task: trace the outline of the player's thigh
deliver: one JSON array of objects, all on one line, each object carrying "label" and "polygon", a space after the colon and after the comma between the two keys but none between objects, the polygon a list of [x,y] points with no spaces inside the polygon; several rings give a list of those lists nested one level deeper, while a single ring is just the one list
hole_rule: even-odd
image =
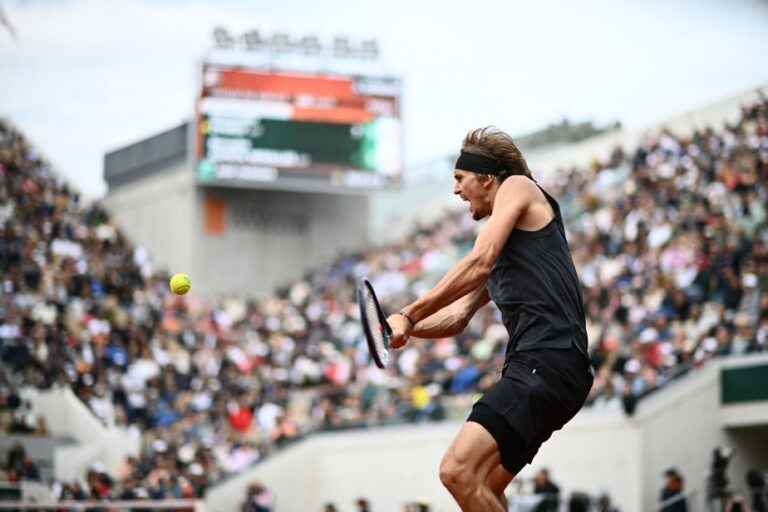
[{"label": "player's thigh", "polygon": [[441,465],[441,472],[448,471],[456,471],[469,472],[479,480],[484,481],[492,470],[500,465],[500,453],[496,442],[489,432],[479,424],[474,422],[466,422],[444,455]]},{"label": "player's thigh", "polygon": [[501,495],[509,484],[514,479],[515,475],[509,472],[499,463],[496,467],[492,468],[487,477],[486,482],[489,488],[497,495]]}]

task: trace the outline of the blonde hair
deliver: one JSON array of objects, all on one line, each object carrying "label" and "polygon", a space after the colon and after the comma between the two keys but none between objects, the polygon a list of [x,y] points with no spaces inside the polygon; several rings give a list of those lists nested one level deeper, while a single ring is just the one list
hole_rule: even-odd
[{"label": "blonde hair", "polygon": [[497,160],[505,170],[494,176],[501,182],[510,175],[524,175],[530,178],[531,174],[525,159],[511,137],[506,133],[493,126],[480,127],[467,133],[462,144],[462,151],[477,154]]}]

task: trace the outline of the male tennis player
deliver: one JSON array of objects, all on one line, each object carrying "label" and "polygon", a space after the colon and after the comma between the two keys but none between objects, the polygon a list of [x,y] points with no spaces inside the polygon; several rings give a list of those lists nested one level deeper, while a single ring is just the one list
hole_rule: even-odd
[{"label": "male tennis player", "polygon": [[469,209],[475,221],[490,217],[477,238],[473,249],[446,274],[431,291],[387,319],[393,331],[392,347],[403,347],[411,336],[426,339],[436,339],[456,335],[463,331],[476,311],[491,299],[498,307],[509,336],[502,376],[474,406],[468,420],[445,454],[440,467],[440,478],[464,512],[506,511],[504,489],[524,465],[530,462],[543,442],[572,418],[581,408],[592,385],[593,376],[588,356],[584,309],[578,279],[568,246],[558,203],[533,181],[525,160],[509,135],[492,127],[471,131],[464,140],[454,171],[454,193],[469,203]]}]

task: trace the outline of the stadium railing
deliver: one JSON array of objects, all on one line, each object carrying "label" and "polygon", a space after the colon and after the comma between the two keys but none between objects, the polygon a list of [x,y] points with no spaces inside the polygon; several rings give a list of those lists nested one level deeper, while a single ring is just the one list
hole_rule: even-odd
[{"label": "stadium railing", "polygon": [[17,482],[4,481],[0,481],[0,503],[15,501],[34,502],[49,502],[53,501],[53,495],[49,486],[41,482],[37,481],[22,480]]},{"label": "stadium railing", "polygon": [[175,510],[181,512],[205,512],[204,500],[186,500],[168,499],[166,500],[140,500],[106,501],[97,500],[93,501],[64,501],[49,503],[39,503],[23,501],[9,502],[0,502],[0,510],[17,510],[21,511],[30,510],[40,511],[49,510],[54,510],[58,512],[70,512],[103,511],[114,512],[146,510]]}]

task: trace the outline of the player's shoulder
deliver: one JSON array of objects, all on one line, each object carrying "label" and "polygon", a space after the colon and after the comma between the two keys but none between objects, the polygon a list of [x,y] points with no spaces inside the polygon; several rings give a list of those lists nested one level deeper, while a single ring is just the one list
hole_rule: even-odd
[{"label": "player's shoulder", "polygon": [[513,175],[506,178],[499,186],[499,193],[506,195],[513,195],[520,199],[534,199],[539,194],[539,190],[535,182],[530,178],[524,175]]},{"label": "player's shoulder", "polygon": [[506,177],[500,186],[528,187],[536,188],[536,185],[533,179],[525,175],[517,174]]}]

